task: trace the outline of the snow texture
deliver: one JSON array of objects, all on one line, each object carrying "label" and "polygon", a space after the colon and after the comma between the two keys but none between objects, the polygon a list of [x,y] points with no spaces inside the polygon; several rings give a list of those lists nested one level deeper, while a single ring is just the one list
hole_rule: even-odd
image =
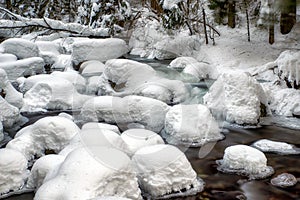
[{"label": "snow texture", "polygon": [[104,72],[105,66],[103,63],[97,60],[91,60],[89,61],[84,62],[80,65],[79,72],[80,72],[82,76],[86,77],[95,76],[99,76]]},{"label": "snow texture", "polygon": [[66,69],[72,68],[71,55],[63,54],[59,54],[61,55],[56,56],[54,62],[51,67],[53,69],[68,70]]},{"label": "snow texture", "polygon": [[79,93],[84,93],[86,90],[86,82],[85,78],[81,76],[78,72],[74,70],[70,71],[71,70],[62,72],[58,71],[55,71],[51,73],[52,76],[59,77],[67,80],[71,82]]},{"label": "snow texture", "polygon": [[95,121],[93,122],[103,121],[107,123],[117,124],[118,127],[122,130],[127,129],[134,126],[141,127],[146,129],[151,130],[157,133],[160,132],[164,125],[164,121],[165,115],[169,108],[167,104],[157,100],[145,97],[137,96],[127,96],[123,98],[118,97],[106,96],[98,96],[100,97],[95,97],[87,101],[82,107],[80,115],[83,121]]},{"label": "snow texture", "polygon": [[128,129],[122,133],[121,137],[127,145],[132,154],[133,154],[138,150],[143,147],[153,145],[160,144],[164,144],[164,142],[160,135],[159,135],[156,133],[155,132],[144,129]]},{"label": "snow texture", "polygon": [[278,142],[266,139],[262,139],[258,141],[257,141],[251,145],[263,152],[270,152],[287,155],[290,154],[300,154],[300,149],[295,147],[296,146],[283,142]]},{"label": "snow texture", "polygon": [[45,200],[54,199],[75,200],[90,199],[102,196],[110,196],[115,195],[121,197],[126,197],[130,199],[142,199],[135,174],[133,171],[130,158],[127,155],[120,151],[112,148],[104,147],[91,147],[87,148],[80,148],[75,150],[68,155],[57,171],[56,175],[51,179],[45,182],[38,190],[33,200]]},{"label": "snow texture", "polygon": [[170,10],[175,9],[173,8],[178,8],[177,4],[185,0],[163,0],[163,9]]},{"label": "snow texture", "polygon": [[23,187],[27,178],[29,174],[29,172],[27,169],[27,160],[22,153],[19,152],[15,150],[5,148],[1,148],[0,151],[0,196],[6,193],[16,191]]},{"label": "snow texture", "polygon": [[258,123],[261,116],[261,105],[267,106],[267,98],[261,85],[252,77],[251,77],[246,73],[238,71],[232,71],[228,72],[224,72],[214,83],[210,88],[208,93],[203,97],[205,103],[210,109],[216,118],[223,117],[226,121],[243,125],[255,125]]},{"label": "snow texture", "polygon": [[19,135],[17,132],[17,136],[7,144],[7,148],[16,150],[22,153],[26,156],[27,160],[31,160],[35,157],[40,157],[44,155],[46,150],[50,150],[57,153],[61,151],[64,147],[68,145],[70,141],[80,130],[76,124],[72,121],[63,117],[53,116],[55,117],[46,117],[39,120],[29,127],[25,127],[23,131],[21,128]]},{"label": "snow texture", "polygon": [[122,97],[128,95],[138,95],[152,98],[160,100],[168,104],[176,104],[184,101],[188,98],[189,94],[186,87],[182,81],[176,80],[171,80],[158,76],[155,70],[149,65],[125,59],[113,59],[106,62],[106,67],[104,72],[98,81],[99,85],[98,86],[100,90],[98,93]]},{"label": "snow texture", "polygon": [[106,39],[89,39],[81,41],[75,42],[73,44],[72,61],[75,66],[79,65],[80,64],[85,61],[93,60],[97,60],[103,62],[112,59],[120,57],[128,52],[128,48],[126,43],[124,40],[115,38],[110,38]]},{"label": "snow texture", "polygon": [[12,128],[14,125],[15,124],[19,122],[21,116],[18,108],[10,104],[1,96],[0,97],[0,120],[2,123],[4,128]]},{"label": "snow texture", "polygon": [[12,62],[17,61],[17,57],[13,54],[4,53],[0,53],[0,63],[7,62]]},{"label": "snow texture", "polygon": [[190,190],[194,190],[195,193],[199,192],[203,190],[203,182],[197,180],[197,175],[191,166],[191,165],[185,156],[184,153],[174,146],[162,144],[147,146],[142,148],[138,150],[132,158],[133,165],[136,171],[140,186],[143,191],[149,194],[153,198],[164,197],[162,196],[177,192],[181,193],[183,189]]},{"label": "snow texture", "polygon": [[0,143],[4,138],[3,129],[3,125],[1,121],[0,122]]},{"label": "snow texture", "polygon": [[103,123],[87,122],[89,123],[85,123],[82,127],[82,130],[89,129],[106,129],[114,132],[120,135],[121,134],[118,127],[114,125]]},{"label": "snow texture", "polygon": [[211,114],[209,109],[205,106],[200,104],[195,104],[193,105],[176,105],[170,108],[166,115],[165,122],[165,127],[166,139],[168,143],[175,144],[184,144],[190,146],[199,146],[205,144],[209,142],[216,141],[223,139],[224,137],[220,132],[218,124]]},{"label": "snow texture", "polygon": [[278,187],[284,188],[288,187],[291,187],[297,184],[297,179],[294,175],[287,173],[283,173],[279,175],[272,179],[271,180],[271,184]]},{"label": "snow texture", "polygon": [[245,175],[249,177],[249,179],[260,179],[265,178],[275,173],[272,167],[267,166],[267,159],[264,154],[260,151],[252,147],[245,145],[235,145],[226,148],[225,153],[222,160],[217,161],[218,166],[217,170],[227,173],[236,173],[241,175]]},{"label": "snow texture", "polygon": [[18,38],[10,38],[1,43],[2,48],[4,49],[4,53],[8,53],[16,55],[18,59],[21,59],[33,57],[39,57],[39,50],[38,46],[34,43],[30,41],[24,39]]}]

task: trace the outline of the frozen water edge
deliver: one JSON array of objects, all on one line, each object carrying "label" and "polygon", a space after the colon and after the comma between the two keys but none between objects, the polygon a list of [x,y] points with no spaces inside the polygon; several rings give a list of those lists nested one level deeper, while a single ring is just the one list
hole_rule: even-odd
[{"label": "frozen water edge", "polygon": [[145,199],[150,200],[154,199],[157,200],[161,200],[165,199],[176,198],[190,196],[196,195],[198,193],[203,191],[205,184],[205,183],[202,179],[198,177],[197,180],[198,184],[196,184],[200,187],[196,188],[192,187],[192,188],[186,191],[183,191],[172,193],[157,197],[154,197],[144,191],[142,191],[142,194]]},{"label": "frozen water edge", "polygon": [[2,194],[0,194],[0,199],[5,199],[12,196],[17,195],[28,193],[34,192],[34,189],[32,188],[27,188],[26,185],[23,186],[19,189],[21,190],[6,193]]},{"label": "frozen water edge", "polygon": [[295,117],[289,117],[274,115],[275,116],[261,118],[261,125],[268,125],[273,124],[280,127],[292,129],[296,130],[300,130],[300,119]]}]

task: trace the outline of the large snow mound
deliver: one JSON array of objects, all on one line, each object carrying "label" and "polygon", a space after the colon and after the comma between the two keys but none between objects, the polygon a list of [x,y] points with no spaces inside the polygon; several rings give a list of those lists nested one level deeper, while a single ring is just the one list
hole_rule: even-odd
[{"label": "large snow mound", "polygon": [[28,177],[29,173],[27,169],[27,160],[22,153],[19,152],[15,150],[4,148],[5,149],[0,149],[0,197],[6,193],[16,191],[23,187]]},{"label": "large snow mound", "polygon": [[267,98],[262,87],[254,78],[250,76],[246,73],[238,71],[232,71],[228,72],[224,72],[214,83],[210,88],[208,93],[203,97],[205,103],[210,109],[215,117],[223,117],[226,121],[243,125],[256,125],[259,121],[260,117],[267,111]]},{"label": "large snow mound", "polygon": [[122,130],[127,129],[131,127],[142,127],[146,129],[151,130],[157,133],[160,132],[164,125],[165,115],[169,108],[168,105],[158,100],[152,99],[147,97],[135,96],[127,96],[123,98],[118,97],[106,96],[98,96],[100,97],[95,97],[87,101],[82,107],[80,115],[83,121],[91,122],[92,121],[96,122],[101,121],[108,123],[115,124]]},{"label": "large snow mound", "polygon": [[128,52],[128,48],[125,41],[121,39],[113,38],[109,38],[107,39],[89,39],[81,41],[77,41],[73,43],[72,60],[74,65],[76,66],[85,61],[92,60],[97,60],[102,62],[111,59],[120,57]]},{"label": "large snow mound", "polygon": [[226,148],[225,153],[222,160],[217,161],[218,166],[218,170],[227,173],[237,173],[241,175],[245,175],[252,179],[259,179],[267,177],[275,173],[272,167],[267,166],[267,159],[265,155],[260,151],[252,147],[245,145],[235,145]]},{"label": "large snow mound", "polygon": [[188,98],[189,94],[186,87],[182,81],[174,80],[170,80],[165,78],[159,77],[154,69],[149,65],[125,59],[113,59],[106,62],[106,67],[104,72],[98,81],[98,85],[99,89],[98,93],[116,96],[137,95],[144,96],[160,100],[169,104],[176,104],[184,101]]},{"label": "large snow mound", "polygon": [[219,140],[224,138],[219,129],[218,124],[211,114],[209,109],[205,106],[200,104],[193,105],[176,105],[170,108],[166,115],[165,121],[165,125],[166,139],[168,143],[177,144],[183,143],[190,146],[197,146],[202,145],[206,143]]},{"label": "large snow mound", "polygon": [[45,200],[54,199],[75,200],[90,199],[102,196],[110,196],[114,195],[131,199],[142,199],[135,174],[133,171],[130,158],[127,155],[120,151],[112,148],[104,147],[91,147],[89,148],[80,148],[75,150],[68,155],[57,171],[56,175],[51,179],[45,182],[38,190],[34,198],[36,200]]},{"label": "large snow mound", "polygon": [[36,157],[40,157],[44,155],[46,151],[53,151],[57,153],[61,151],[64,147],[68,145],[70,141],[80,130],[76,124],[72,121],[63,117],[56,116],[52,117],[46,117],[39,120],[29,127],[25,127],[23,131],[21,128],[19,135],[17,132],[17,136],[7,144],[7,148],[16,150],[24,154],[28,160],[32,160]]},{"label": "large snow mound", "polygon": [[141,189],[147,193],[153,198],[158,198],[173,193],[192,190],[196,193],[203,190],[203,183],[197,179],[197,175],[191,166],[191,165],[185,156],[184,153],[174,146],[162,144],[147,146],[142,148],[138,150],[132,158],[133,165],[137,173],[137,175]]},{"label": "large snow mound", "polygon": [[8,53],[16,55],[19,58],[17,59],[21,59],[33,57],[39,57],[39,49],[37,45],[33,42],[24,39],[18,38],[10,38],[1,43],[1,47],[4,49],[4,53]]}]

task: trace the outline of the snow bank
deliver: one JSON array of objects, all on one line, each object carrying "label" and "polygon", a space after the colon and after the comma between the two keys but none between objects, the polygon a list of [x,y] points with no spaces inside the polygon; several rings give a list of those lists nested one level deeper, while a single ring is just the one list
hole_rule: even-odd
[{"label": "snow bank", "polygon": [[19,60],[12,62],[6,62],[0,63],[0,68],[4,69],[7,73],[8,76],[10,80],[15,80],[20,77],[23,76],[29,76],[42,73],[44,72],[44,66],[45,64],[43,59],[39,57],[30,57],[32,58],[27,58],[20,60]]},{"label": "snow bank", "polygon": [[4,128],[12,128],[16,123],[20,121],[21,116],[18,108],[10,104],[0,95],[0,120],[3,124]]},{"label": "snow bank", "polygon": [[252,147],[245,145],[236,145],[225,148],[225,153],[222,160],[217,161],[218,166],[218,170],[227,173],[237,173],[241,175],[245,175],[252,179],[260,179],[265,178],[275,173],[272,167],[267,166],[267,159],[264,154],[260,151]]},{"label": "snow bank", "polygon": [[24,95],[24,104],[21,110],[24,111],[29,112],[42,111],[40,110],[52,109],[56,110],[59,109],[65,110],[70,109],[79,109],[83,104],[86,100],[92,98],[86,95],[79,94],[71,82],[63,78],[57,77],[53,75],[48,75],[42,74],[44,75],[39,75],[27,78],[21,86],[21,91],[26,92]]},{"label": "snow bank", "polygon": [[194,105],[176,105],[170,108],[166,115],[165,122],[165,127],[166,139],[169,143],[174,144],[178,144],[183,143],[187,145],[194,145],[198,146],[210,142],[219,140],[225,137],[221,134],[217,123],[206,106],[200,104]]},{"label": "snow bank", "polygon": [[80,65],[79,71],[81,74],[82,75],[86,77],[87,76],[98,76],[102,74],[104,72],[105,66],[103,63],[97,60],[92,60],[84,62]]},{"label": "snow bank", "polygon": [[151,198],[158,198],[173,193],[179,192],[178,194],[184,195],[183,190],[190,191],[194,194],[203,190],[203,182],[198,180],[196,172],[194,171],[189,162],[183,153],[177,148],[173,146],[169,145],[160,144],[145,147],[138,150],[132,158],[132,162],[134,167],[137,172],[137,175],[141,189],[150,195],[151,195]]},{"label": "snow bank", "polygon": [[49,171],[54,169],[60,166],[64,160],[65,158],[64,156],[51,154],[52,155],[47,155],[42,157],[35,161],[35,162],[31,169],[30,175],[27,182],[27,187],[35,189],[37,189],[42,185],[44,180],[46,176]]},{"label": "snow bank", "polygon": [[85,123],[82,127],[82,130],[89,129],[106,129],[114,132],[120,135],[121,134],[118,127],[114,125],[104,123],[88,122],[89,123]]},{"label": "snow bank", "polygon": [[71,68],[72,70],[72,60],[71,55],[61,54],[57,56],[54,61],[53,65],[51,67],[52,69],[56,69],[65,70]]},{"label": "snow bank", "polygon": [[12,62],[17,61],[17,57],[15,55],[6,53],[0,53],[0,63],[7,62]]},{"label": "snow bank", "polygon": [[254,125],[258,123],[261,116],[269,110],[263,108],[267,106],[267,99],[263,89],[259,83],[252,77],[251,77],[246,73],[238,71],[230,71],[222,74],[214,83],[210,88],[208,93],[203,97],[205,103],[210,109],[215,117],[222,117],[227,121],[243,125],[251,124]]},{"label": "snow bank", "polygon": [[171,80],[164,78],[158,76],[155,70],[151,67],[149,65],[125,59],[113,59],[106,62],[106,67],[104,72],[98,81],[98,85],[99,89],[98,93],[116,96],[137,95],[148,97],[160,100],[166,103],[171,104],[176,104],[184,101],[188,98],[189,94],[187,89],[182,81],[175,80]]},{"label": "snow bank", "polygon": [[56,199],[73,200],[92,199],[101,196],[110,196],[115,195],[121,197],[126,197],[130,199],[142,199],[139,188],[138,187],[137,180],[131,166],[131,160],[127,155],[116,149],[104,147],[91,147],[88,149],[84,148],[80,148],[70,153],[57,171],[56,177],[45,182],[38,190],[34,198],[36,200],[43,200]]},{"label": "snow bank", "polygon": [[5,194],[5,193],[17,191],[24,186],[25,182],[26,181],[29,174],[29,172],[27,169],[27,160],[22,153],[19,152],[15,150],[5,148],[0,150],[0,196]]},{"label": "snow bank", "polygon": [[253,147],[258,149],[263,152],[270,152],[282,154],[286,155],[287,154],[300,154],[300,149],[297,148],[293,145],[283,142],[278,142],[266,139],[262,139],[252,144]]},{"label": "snow bank", "polygon": [[76,90],[80,93],[84,93],[86,90],[86,82],[85,78],[80,75],[77,71],[67,71],[63,72],[57,71],[55,71],[51,73],[52,76],[59,77],[65,79],[69,81],[75,86]]},{"label": "snow bank", "polygon": [[124,131],[121,136],[121,137],[128,146],[129,149],[132,154],[133,154],[138,150],[143,147],[153,145],[160,144],[164,144],[164,142],[160,135],[157,134],[157,133],[144,129],[131,129]]},{"label": "snow bank", "polygon": [[74,122],[70,120],[63,117],[53,116],[55,117],[46,117],[39,120],[32,125],[28,128],[25,127],[21,134],[17,134],[17,136],[7,144],[7,148],[16,150],[24,154],[28,160],[32,160],[35,157],[40,157],[44,155],[46,151],[50,150],[57,153],[62,150],[79,131],[80,130]]},{"label": "snow bank", "polygon": [[128,48],[125,41],[121,39],[113,38],[109,38],[107,39],[89,39],[81,41],[75,42],[73,44],[72,60],[74,65],[76,66],[85,61],[92,60],[98,60],[102,62],[111,59],[120,57],[128,52]]},{"label": "snow bank", "polygon": [[19,58],[17,59],[21,59],[33,57],[39,57],[39,49],[37,45],[33,42],[24,39],[18,38],[10,38],[1,43],[1,47],[4,49],[4,53],[8,53],[16,55]]},{"label": "snow bank", "polygon": [[169,108],[167,104],[157,100],[145,97],[137,96],[127,96],[123,98],[118,97],[106,96],[98,96],[100,97],[95,97],[87,101],[83,106],[80,114],[81,118],[85,121],[93,121],[95,122],[100,121],[104,121],[107,123],[117,124],[120,129],[128,129],[128,127],[141,126],[146,129],[151,130],[158,133],[163,128],[165,115]]}]

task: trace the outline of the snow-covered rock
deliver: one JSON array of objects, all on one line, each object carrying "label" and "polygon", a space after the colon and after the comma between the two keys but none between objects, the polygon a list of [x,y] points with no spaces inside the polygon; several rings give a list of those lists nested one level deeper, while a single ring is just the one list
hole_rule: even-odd
[{"label": "snow-covered rock", "polygon": [[151,130],[157,133],[160,132],[164,125],[165,115],[169,108],[168,105],[160,101],[146,97],[136,96],[127,96],[123,98],[118,97],[106,96],[98,96],[100,97],[95,97],[87,101],[82,107],[80,115],[83,120],[88,122],[92,121],[96,122],[100,121],[104,121],[107,123],[117,124],[121,130],[126,129],[133,126],[141,126],[146,129]]},{"label": "snow-covered rock", "polygon": [[23,103],[23,94],[19,92],[13,87],[11,83],[8,79],[6,72],[2,69],[0,69],[0,91],[5,94],[5,95],[4,99],[9,103],[14,106],[15,106],[20,109],[22,107]]},{"label": "snow-covered rock", "polygon": [[20,77],[23,76],[29,76],[42,73],[44,72],[44,66],[45,64],[43,59],[39,57],[29,57],[31,58],[27,58],[20,60],[19,60],[12,62],[6,62],[0,63],[0,68],[4,69],[6,72],[10,80],[15,80]]},{"label": "snow-covered rock", "polygon": [[169,143],[174,144],[178,144],[183,143],[187,145],[199,146],[209,142],[220,140],[224,138],[219,129],[218,124],[211,114],[209,109],[205,106],[200,104],[196,104],[192,105],[176,105],[170,108],[166,115],[165,122],[165,127],[166,139]]},{"label": "snow-covered rock", "polygon": [[86,82],[85,78],[80,75],[77,71],[67,71],[63,72],[57,71],[55,71],[51,73],[52,76],[59,77],[65,79],[69,81],[75,86],[76,90],[80,93],[84,93],[86,90]]},{"label": "snow-covered rock", "polygon": [[300,149],[295,147],[296,146],[283,142],[278,142],[266,139],[262,139],[252,144],[252,146],[258,149],[263,152],[270,152],[282,154],[300,154]]},{"label": "snow-covered rock", "polygon": [[32,160],[35,157],[40,157],[45,155],[45,151],[49,150],[53,151],[57,153],[63,149],[64,147],[68,145],[70,141],[80,130],[76,124],[72,121],[63,117],[53,116],[55,117],[46,117],[39,120],[29,127],[25,127],[24,130],[20,129],[21,133],[17,133],[17,137],[16,137],[7,144],[7,148],[16,150],[24,154],[28,160]]},{"label": "snow-covered rock", "polygon": [[170,10],[174,9],[172,8],[177,8],[178,6],[177,4],[185,0],[163,0],[163,9]]},{"label": "snow-covered rock", "polygon": [[37,45],[33,42],[24,39],[18,38],[10,38],[1,43],[2,48],[4,49],[4,53],[8,53],[16,55],[18,58],[19,59],[29,58],[32,57],[39,57],[39,49]]},{"label": "snow-covered rock", "polygon": [[84,62],[80,65],[79,71],[81,74],[81,75],[86,77],[93,76],[98,76],[102,74],[104,72],[105,66],[103,63],[97,60],[92,60]]},{"label": "snow-covered rock", "polygon": [[46,176],[49,171],[54,169],[61,165],[65,158],[66,157],[59,155],[51,154],[42,157],[35,161],[35,162],[31,169],[29,179],[28,177],[27,187],[30,188],[37,189],[42,185],[44,180]]},{"label": "snow-covered rock", "polygon": [[89,39],[81,41],[75,42],[73,43],[72,60],[73,64],[76,66],[80,64],[85,61],[92,60],[97,60],[102,62],[111,59],[120,57],[128,52],[128,48],[125,41],[121,39],[113,38],[110,38],[106,39]]},{"label": "snow-covered rock", "polygon": [[86,94],[91,95],[97,95],[98,93],[99,88],[99,84],[103,79],[101,77],[97,76],[91,76],[93,77],[89,77],[87,83],[86,90]]},{"label": "snow-covered rock", "polygon": [[129,149],[132,153],[133,154],[138,150],[143,147],[153,145],[160,144],[164,144],[164,142],[160,135],[152,131],[144,129],[128,129],[122,133],[121,137],[128,146]]},{"label": "snow-covered rock", "polygon": [[251,124],[252,125],[256,125],[263,114],[268,113],[267,102],[267,98],[261,85],[252,77],[251,77],[246,73],[238,71],[230,71],[222,74],[214,83],[210,88],[208,93],[203,97],[205,103],[210,109],[215,117],[223,117],[226,121],[243,125]]},{"label": "snow-covered rock", "polygon": [[291,187],[297,184],[297,179],[294,175],[287,173],[283,173],[279,175],[272,179],[271,180],[271,184],[275,186],[284,188],[289,187]]},{"label": "snow-covered rock", "polygon": [[29,172],[27,169],[27,160],[22,153],[19,152],[15,150],[5,148],[1,148],[0,151],[0,197],[6,193],[11,192],[17,191],[24,186],[25,182],[28,178]]},{"label": "snow-covered rock", "polygon": [[118,127],[114,125],[104,123],[88,122],[89,123],[85,123],[82,127],[82,130],[89,129],[106,129],[114,132],[118,134],[121,134]]},{"label": "snow-covered rock", "polygon": [[84,102],[92,97],[78,93],[76,89],[72,83],[66,79],[62,78],[52,75],[48,75],[42,74],[44,75],[39,75],[31,77],[25,80],[23,85],[20,86],[22,91],[25,92],[24,97],[24,104],[21,110],[28,112],[32,112],[44,110],[49,109],[60,109],[64,110],[71,109],[77,109],[81,108]]},{"label": "snow-covered rock", "polygon": [[191,57],[179,57],[175,59],[171,61],[171,62],[168,67],[174,69],[179,69],[183,70],[184,69],[188,66],[193,65],[197,65],[199,63],[195,58]]},{"label": "snow-covered rock", "polygon": [[80,148],[75,150],[68,155],[57,171],[56,176],[53,178],[45,182],[37,191],[34,198],[36,200],[46,200],[53,199],[75,200],[90,199],[102,196],[111,196],[113,195],[121,197],[125,197],[131,199],[142,199],[140,190],[138,186],[137,179],[133,171],[130,158],[127,155],[120,151],[112,148],[104,147],[92,147],[87,150],[86,148]]},{"label": "snow-covered rock", "polygon": [[136,171],[140,186],[142,190],[151,195],[151,198],[157,198],[162,197],[166,195],[170,195],[175,194],[184,195],[183,189],[190,192],[194,194],[203,190],[203,182],[197,178],[197,174],[196,173],[191,166],[191,165],[185,156],[184,153],[174,146],[162,144],[147,146],[142,148],[138,150],[132,158],[133,165]]},{"label": "snow-covered rock", "polygon": [[0,121],[2,121],[4,128],[12,128],[14,124],[15,124],[20,121],[21,116],[18,108],[10,104],[0,95]]},{"label": "snow-covered rock", "polygon": [[235,145],[226,148],[224,155],[222,160],[217,161],[218,166],[218,170],[227,173],[235,173],[248,176],[251,179],[257,179],[266,178],[274,173],[273,167],[267,166],[267,159],[265,155],[260,151],[252,147],[245,145]]},{"label": "snow-covered rock", "polygon": [[51,67],[52,69],[56,69],[65,70],[71,68],[72,70],[72,64],[71,55],[61,54],[59,55],[55,58],[54,62]]},{"label": "snow-covered rock", "polygon": [[130,60],[124,59],[113,59],[106,62],[106,67],[104,72],[98,81],[98,85],[99,89],[98,93],[116,96],[138,95],[152,98],[160,100],[168,104],[176,104],[184,101],[189,97],[189,93],[186,87],[182,81],[175,80],[171,80],[158,76],[155,70],[149,65]]},{"label": "snow-covered rock", "polygon": [[17,57],[15,55],[6,53],[0,53],[0,63],[7,62],[12,62],[17,61]]}]

